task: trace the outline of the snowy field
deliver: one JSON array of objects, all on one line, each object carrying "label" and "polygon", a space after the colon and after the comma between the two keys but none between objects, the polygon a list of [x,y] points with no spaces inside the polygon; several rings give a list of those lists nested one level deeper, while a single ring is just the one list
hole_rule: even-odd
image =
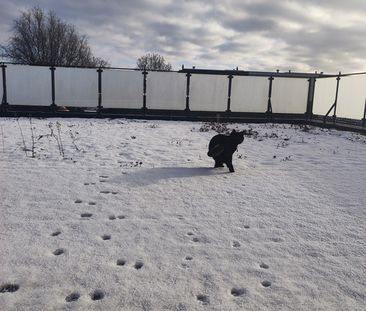
[{"label": "snowy field", "polygon": [[2,118],[0,124],[0,310],[214,310],[366,310],[366,137],[359,134],[280,124],[227,124],[229,129],[252,130],[234,155],[235,173],[229,173],[227,168],[212,169],[213,160],[206,155],[209,139],[217,133],[202,123],[157,121],[64,119],[31,119],[8,119]]}]

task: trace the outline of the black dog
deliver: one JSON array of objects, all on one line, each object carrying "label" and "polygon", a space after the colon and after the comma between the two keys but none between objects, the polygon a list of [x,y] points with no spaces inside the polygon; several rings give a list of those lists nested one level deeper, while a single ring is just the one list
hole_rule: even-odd
[{"label": "black dog", "polygon": [[230,172],[235,172],[232,163],[232,157],[233,153],[237,150],[238,145],[243,142],[244,138],[244,132],[236,132],[234,129],[229,136],[220,134],[217,135],[212,138],[209,144],[209,149],[207,155],[215,160],[215,168],[224,166],[224,163],[229,168]]}]

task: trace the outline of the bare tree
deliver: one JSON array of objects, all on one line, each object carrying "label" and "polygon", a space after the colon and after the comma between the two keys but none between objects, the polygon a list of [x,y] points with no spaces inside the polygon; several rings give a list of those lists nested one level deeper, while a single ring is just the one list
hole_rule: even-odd
[{"label": "bare tree", "polygon": [[163,56],[160,55],[155,53],[149,53],[144,56],[140,57],[137,61],[137,68],[139,69],[154,70],[163,70],[168,71],[172,70],[172,66],[171,64],[166,62]]},{"label": "bare tree", "polygon": [[73,25],[66,23],[56,16],[55,12],[51,11],[46,12],[37,6],[25,12],[21,13],[20,17],[14,20],[13,33],[6,45],[1,45],[1,56],[20,63],[37,65],[90,66],[99,66],[103,67],[108,66],[108,62],[99,57],[94,57],[88,44],[87,37],[78,33]]}]

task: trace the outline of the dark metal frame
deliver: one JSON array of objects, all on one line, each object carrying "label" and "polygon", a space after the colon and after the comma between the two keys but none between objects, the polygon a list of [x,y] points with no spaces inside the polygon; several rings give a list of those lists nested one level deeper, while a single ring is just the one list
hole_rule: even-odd
[{"label": "dark metal frame", "polygon": [[[183,69],[178,72],[186,75],[186,87],[185,110],[172,110],[150,109],[147,106],[147,76],[150,71],[130,68],[102,67],[74,67],[77,68],[95,68],[98,75],[98,105],[96,108],[96,112],[99,117],[115,117],[154,118],[176,120],[210,120],[233,121],[260,122],[275,122],[304,123],[308,122],[318,124],[318,116],[313,116],[313,105],[316,79],[335,77],[337,81],[334,102],[326,114],[323,118],[323,126],[329,126],[326,122],[329,118],[329,114],[333,111],[332,122],[335,128],[338,121],[345,122],[341,124],[347,124],[347,121],[337,118],[336,114],[339,85],[341,77],[364,73],[347,74],[329,75],[320,74],[265,72],[230,70]],[[122,109],[103,108],[102,102],[103,98],[102,83],[103,69],[121,69],[126,70],[141,71],[143,76],[142,109]],[[190,90],[191,76],[195,74],[220,75],[226,75],[228,79],[227,108],[225,111],[190,111]],[[268,77],[269,83],[267,110],[261,113],[237,112],[231,112],[232,81],[236,76],[257,76]],[[272,90],[273,80],[278,77],[308,78],[308,94],[306,112],[303,114],[296,114],[284,113],[286,114],[273,113],[272,108]],[[51,74],[51,85],[52,91],[51,104],[49,107],[12,105],[8,103],[7,94],[7,81],[6,72],[7,64],[15,64],[13,63],[1,63],[3,82],[3,92],[1,104],[1,116],[10,116],[16,111],[20,115],[23,113],[36,115],[53,116],[84,116],[91,117],[93,113],[84,111],[84,108],[68,107],[69,112],[63,112],[57,111],[57,104],[55,101],[55,76],[56,66],[49,67]],[[366,108],[366,98],[364,113],[360,126],[365,130]],[[350,127],[354,126],[349,121]]]},{"label": "dark metal frame", "polygon": [[51,71],[51,90],[52,96],[51,94],[52,100],[51,107],[56,107],[55,100],[55,71],[57,69],[53,66],[49,68]]},{"label": "dark metal frame", "polygon": [[313,105],[315,88],[316,78],[309,78],[308,80],[309,84],[308,91],[308,96],[306,113],[306,117],[309,121],[312,118],[313,114]]},{"label": "dark metal frame", "polygon": [[97,71],[98,75],[98,108],[97,106],[98,112],[100,112],[103,107],[102,104],[102,75],[103,69],[100,68],[99,67]]},{"label": "dark metal frame", "polygon": [[362,121],[362,126],[365,127],[366,119],[366,99],[365,97],[364,112],[364,113]]},{"label": "dark metal frame", "polygon": [[189,100],[190,102],[190,79],[191,75],[192,74],[188,73],[186,75],[186,106],[185,110],[186,112],[190,111]]},{"label": "dark metal frame", "polygon": [[273,80],[274,80],[273,76],[271,76],[268,78],[269,82],[269,87],[268,98],[267,109],[266,113],[269,119],[273,118],[272,117],[272,103],[271,99],[272,95],[272,90]]},{"label": "dark metal frame", "polygon": [[227,108],[226,112],[231,112],[231,97],[232,83],[233,75],[228,75],[229,82],[228,85],[228,95],[227,104]]},{"label": "dark metal frame", "polygon": [[1,65],[2,71],[3,89],[2,101],[1,102],[2,107],[6,106],[8,105],[7,98],[7,93],[6,76],[6,67],[7,67],[4,63]]},{"label": "dark metal frame", "polygon": [[143,105],[142,110],[146,111],[147,109],[146,103],[147,91],[147,76],[148,72],[145,70],[142,72],[143,76]]},{"label": "dark metal frame", "polygon": [[336,123],[336,114],[337,102],[338,98],[339,84],[341,77],[341,72],[339,72],[339,74],[336,79],[337,81],[336,87],[335,98],[334,102],[324,117],[323,121],[325,124],[328,117],[328,116],[333,109],[333,115],[332,120],[333,118],[333,123]]}]

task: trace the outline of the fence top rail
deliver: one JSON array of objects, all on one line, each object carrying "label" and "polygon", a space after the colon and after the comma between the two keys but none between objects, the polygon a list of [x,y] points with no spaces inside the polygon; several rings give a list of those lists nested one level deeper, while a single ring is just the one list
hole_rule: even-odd
[{"label": "fence top rail", "polygon": [[68,68],[92,69],[115,70],[122,70],[146,72],[168,72],[198,74],[218,75],[239,76],[251,76],[274,77],[299,78],[331,78],[361,75],[366,75],[366,72],[360,72],[332,74],[316,73],[290,72],[283,72],[275,71],[277,72],[259,71],[231,70],[204,69],[188,68],[183,68],[180,70],[156,70],[144,69],[125,67],[121,67],[79,66],[52,65],[50,64],[27,64],[16,62],[1,61],[0,66],[9,65],[18,65],[40,67]]},{"label": "fence top rail", "polygon": [[329,77],[335,77],[339,75],[334,75],[319,73],[312,73],[290,72],[292,71],[287,72],[283,72],[275,71],[277,72],[257,71],[233,70],[219,70],[205,69],[185,68],[179,71],[180,72],[194,74],[222,75],[235,76],[252,76],[271,77],[275,77],[298,78],[305,78],[310,79],[308,78]]},{"label": "fence top rail", "polygon": [[124,67],[114,67],[106,66],[108,67],[102,66],[70,66],[62,65],[42,64],[28,64],[13,62],[8,62],[4,61],[6,62],[0,62],[0,65],[18,65],[23,66],[44,67],[65,68],[69,68],[90,69],[99,69],[124,70],[135,71],[139,71],[144,72],[142,71],[153,72],[178,72],[180,71],[168,70],[148,70],[136,68]]},{"label": "fence top rail", "polygon": [[358,75],[362,75],[366,74],[366,72],[360,72],[350,73],[340,74],[342,73],[336,74],[312,73],[292,72],[283,72],[275,71],[277,72],[255,71],[233,70],[220,70],[204,69],[186,68],[179,71],[180,72],[194,74],[202,74],[221,75],[244,76],[252,76],[275,77],[298,78],[327,78],[349,76]]},{"label": "fence top rail", "polygon": [[357,72],[355,73],[351,73],[341,74],[338,76],[342,77],[349,76],[362,75],[366,75],[366,72]]}]

